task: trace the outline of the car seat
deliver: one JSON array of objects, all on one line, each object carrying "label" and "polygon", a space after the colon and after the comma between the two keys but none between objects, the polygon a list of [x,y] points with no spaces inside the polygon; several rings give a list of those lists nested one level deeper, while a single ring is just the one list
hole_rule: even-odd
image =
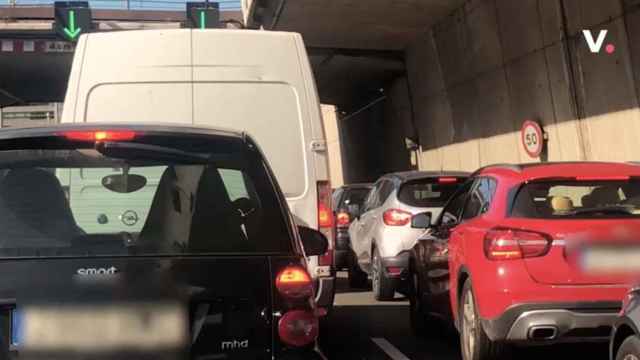
[{"label": "car seat", "polygon": [[584,208],[589,208],[600,207],[610,205],[615,205],[620,204],[621,201],[618,187],[614,186],[601,186],[594,189],[588,194],[582,197],[581,201]]},{"label": "car seat", "polygon": [[[15,169],[8,172],[0,183],[0,200],[2,204],[3,230],[5,238],[2,246],[9,247],[19,247],[38,246],[43,247],[69,245],[74,238],[85,234],[75,221],[70,206],[63,189],[58,179],[53,173],[40,169]],[[8,239],[15,236],[15,239]]]},{"label": "car seat", "polygon": [[202,170],[202,166],[168,166],[163,173],[158,184],[147,218],[139,236],[138,243],[141,247],[152,248],[156,252],[172,252],[186,250],[188,241],[195,200],[195,189]]},{"label": "car seat", "polygon": [[200,252],[213,252],[244,251],[249,250],[249,245],[243,228],[241,216],[236,207],[232,202],[217,168],[207,165],[199,181],[196,197],[195,210],[192,219],[189,242],[189,251]]}]

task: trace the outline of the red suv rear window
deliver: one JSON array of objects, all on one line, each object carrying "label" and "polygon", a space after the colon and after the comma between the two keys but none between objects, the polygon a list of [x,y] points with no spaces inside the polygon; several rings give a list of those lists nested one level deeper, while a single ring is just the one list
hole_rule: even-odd
[{"label": "red suv rear window", "polygon": [[527,183],[520,188],[515,198],[512,209],[511,216],[515,217],[557,219],[586,218],[617,218],[636,217],[640,216],[640,182],[635,180],[614,180],[596,181],[588,180],[584,181],[578,180],[552,180]]}]

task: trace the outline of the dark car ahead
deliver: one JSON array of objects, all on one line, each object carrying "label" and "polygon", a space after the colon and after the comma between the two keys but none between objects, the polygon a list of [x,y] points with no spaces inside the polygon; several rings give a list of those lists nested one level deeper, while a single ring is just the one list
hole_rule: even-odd
[{"label": "dark car ahead", "polygon": [[629,292],[623,302],[623,307],[617,320],[614,325],[610,343],[610,360],[629,360],[640,359],[640,287],[634,287]]},{"label": "dark car ahead", "polygon": [[334,190],[332,202],[336,227],[335,260],[335,264],[336,270],[347,270],[350,264],[350,242],[348,230],[351,223],[355,217],[359,216],[365,200],[373,186],[371,183],[358,183],[343,186]]},{"label": "dark car ahead", "polygon": [[313,285],[305,264],[303,241],[308,255],[325,253],[328,241],[316,230],[296,228],[275,179],[256,144],[245,134],[217,130],[161,126],[77,125],[34,129],[0,131],[0,320],[2,328],[2,358],[119,359],[307,359],[322,358],[316,347],[318,324]]}]

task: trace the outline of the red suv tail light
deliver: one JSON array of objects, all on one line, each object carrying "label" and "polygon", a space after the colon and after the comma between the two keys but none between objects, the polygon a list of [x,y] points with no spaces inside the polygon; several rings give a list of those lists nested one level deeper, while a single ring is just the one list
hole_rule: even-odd
[{"label": "red suv tail light", "polygon": [[350,217],[349,213],[342,211],[341,211],[336,214],[336,221],[337,227],[342,227],[340,228],[348,227],[350,223]]},{"label": "red suv tail light", "polygon": [[329,242],[328,252],[319,257],[318,264],[320,266],[331,266],[333,263],[333,250],[335,241],[333,231],[333,216],[331,202],[331,187],[329,181],[317,181],[318,221],[318,230],[323,233]]},{"label": "red suv tail light", "polygon": [[489,230],[485,236],[484,248],[487,258],[491,260],[506,260],[519,259],[543,256],[548,253],[552,240],[548,235],[538,232],[514,229],[498,228]]},{"label": "red suv tail light", "polygon": [[393,226],[405,226],[411,222],[412,214],[406,211],[401,210],[397,209],[389,209],[383,213],[383,220],[386,225]]},{"label": "red suv tail light", "polygon": [[292,310],[283,315],[278,324],[278,333],[281,340],[286,344],[292,346],[299,347],[308,345],[317,340],[319,329],[319,324],[318,319],[312,311],[298,310]]},{"label": "red suv tail light", "polygon": [[299,266],[288,266],[279,273],[276,278],[276,288],[283,297],[288,300],[298,300],[310,297],[313,295],[313,286],[311,278],[306,270]]}]

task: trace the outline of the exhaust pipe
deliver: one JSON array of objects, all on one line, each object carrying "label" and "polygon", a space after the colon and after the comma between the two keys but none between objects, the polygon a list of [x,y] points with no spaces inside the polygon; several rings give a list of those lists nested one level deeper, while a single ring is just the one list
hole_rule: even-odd
[{"label": "exhaust pipe", "polygon": [[558,328],[553,325],[540,325],[536,326],[531,326],[528,330],[528,338],[532,340],[542,341],[545,340],[553,340],[557,338],[558,332]]}]

